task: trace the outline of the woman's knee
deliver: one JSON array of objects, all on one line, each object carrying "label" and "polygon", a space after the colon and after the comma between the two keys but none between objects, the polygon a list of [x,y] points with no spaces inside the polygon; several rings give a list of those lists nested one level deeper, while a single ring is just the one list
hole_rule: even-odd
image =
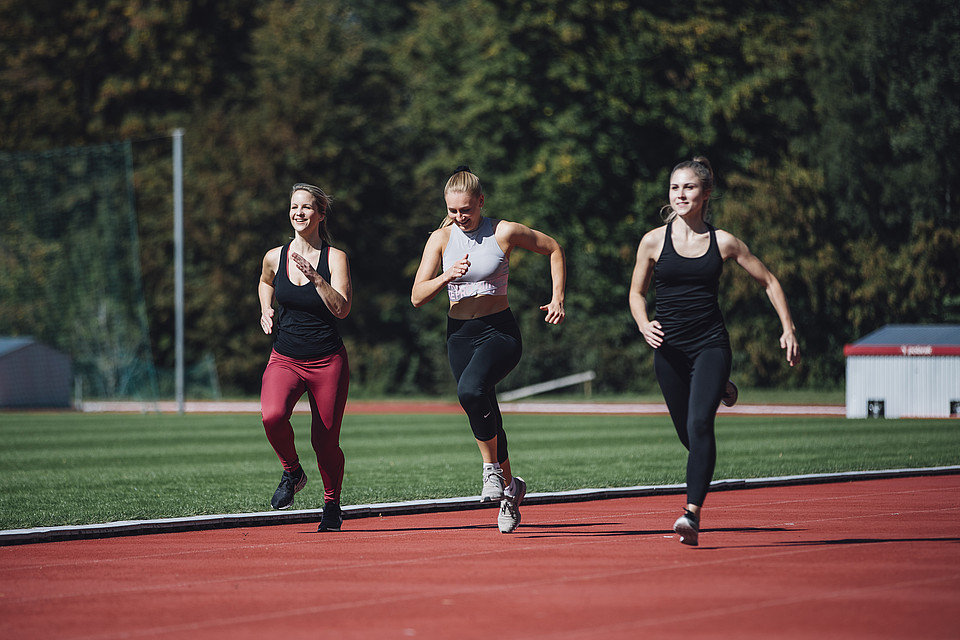
[{"label": "woman's knee", "polygon": [[468,414],[473,410],[481,408],[487,400],[487,393],[477,384],[466,383],[461,380],[457,390],[459,402]]},{"label": "woman's knee", "polygon": [[693,419],[688,426],[687,431],[691,447],[701,448],[704,447],[715,447],[715,430],[714,421],[707,419]]},{"label": "woman's knee", "polygon": [[273,402],[263,402],[261,405],[261,412],[263,425],[269,431],[277,428],[281,428],[288,425],[292,411],[287,408],[284,404]]}]

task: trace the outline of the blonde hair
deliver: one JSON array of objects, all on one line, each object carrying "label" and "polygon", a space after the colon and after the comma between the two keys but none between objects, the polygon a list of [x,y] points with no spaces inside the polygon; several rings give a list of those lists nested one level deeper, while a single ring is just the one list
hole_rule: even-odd
[{"label": "blonde hair", "polygon": [[[465,193],[472,197],[478,197],[483,195],[482,186],[478,177],[470,171],[469,167],[465,165],[459,165],[447,181],[443,191],[444,197],[449,193]],[[449,216],[445,216],[438,228],[442,228],[452,224],[452,220]]]},{"label": "blonde hair", "polygon": [[[685,169],[691,169],[697,177],[703,190],[708,192],[712,192],[714,185],[714,175],[711,164],[707,158],[703,156],[696,156],[692,160],[680,162],[672,170],[670,176],[672,177],[678,170]],[[662,220],[669,223],[674,220],[679,214],[668,204],[663,206],[660,211]],[[704,204],[702,212],[702,216],[705,222],[708,217],[710,200],[708,198]]]},{"label": "blonde hair", "polygon": [[291,198],[296,191],[306,191],[314,198],[315,204],[324,215],[324,219],[320,221],[319,232],[320,238],[329,246],[332,242],[331,237],[326,224],[330,208],[333,198],[329,196],[319,187],[305,183],[297,183],[292,186],[290,193]]}]

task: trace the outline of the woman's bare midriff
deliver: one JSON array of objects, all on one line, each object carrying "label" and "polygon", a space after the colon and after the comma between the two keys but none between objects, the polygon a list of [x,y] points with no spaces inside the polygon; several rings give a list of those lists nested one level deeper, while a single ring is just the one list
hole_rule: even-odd
[{"label": "woman's bare midriff", "polygon": [[481,295],[462,299],[459,301],[451,304],[448,314],[451,318],[459,320],[466,320],[473,319],[493,314],[507,309],[509,306],[508,300],[506,295]]}]

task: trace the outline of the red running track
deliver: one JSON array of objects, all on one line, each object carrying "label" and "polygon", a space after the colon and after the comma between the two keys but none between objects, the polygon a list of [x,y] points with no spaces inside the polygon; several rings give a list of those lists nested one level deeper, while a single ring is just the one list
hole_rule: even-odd
[{"label": "red running track", "polygon": [[228,638],[232,640],[275,638],[525,638],[543,640],[668,638],[958,638],[960,629],[960,474],[714,492],[707,500],[699,548],[682,546],[670,530],[683,496],[670,495],[529,506],[523,509],[523,524],[512,536],[496,530],[496,508],[346,520],[343,533],[317,534],[315,525],[295,524],[0,547],[0,637],[12,639]]}]

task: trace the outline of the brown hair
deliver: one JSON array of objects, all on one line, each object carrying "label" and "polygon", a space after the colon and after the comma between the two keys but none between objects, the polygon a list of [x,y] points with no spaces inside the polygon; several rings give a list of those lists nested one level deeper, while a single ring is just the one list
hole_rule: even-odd
[{"label": "brown hair", "polygon": [[290,193],[291,198],[296,191],[306,191],[314,197],[315,204],[324,215],[324,219],[320,221],[319,232],[320,238],[329,246],[331,243],[331,237],[326,224],[330,208],[333,199],[329,196],[319,187],[305,183],[297,183],[292,186]]},{"label": "brown hair", "polygon": [[[674,167],[671,172],[671,177],[679,170],[684,169],[688,169],[692,170],[699,180],[703,191],[712,192],[714,185],[714,175],[711,164],[707,158],[703,156],[696,156],[691,160],[681,162]],[[678,216],[669,204],[661,208],[661,216],[666,209],[665,221],[670,222]],[[710,202],[708,198],[703,206],[702,215],[705,221],[708,215]]]}]

